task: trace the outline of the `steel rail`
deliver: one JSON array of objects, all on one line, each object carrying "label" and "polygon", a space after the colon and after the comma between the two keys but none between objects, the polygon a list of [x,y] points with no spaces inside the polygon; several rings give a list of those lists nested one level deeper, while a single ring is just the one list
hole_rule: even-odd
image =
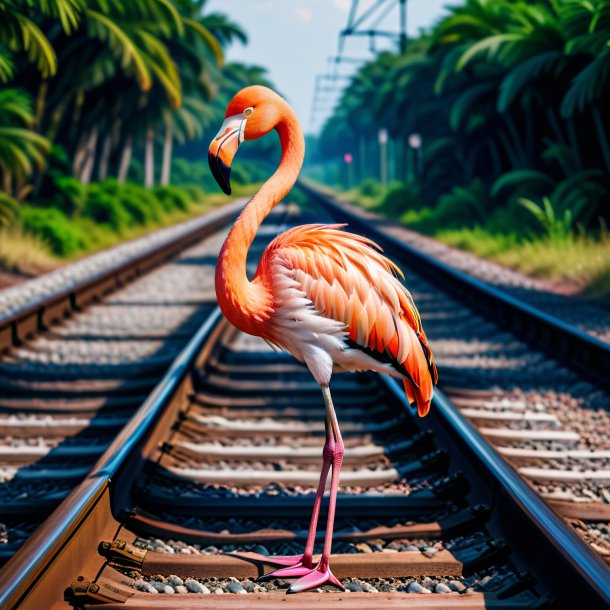
[{"label": "steel rail", "polygon": [[[432,417],[440,421],[445,430],[450,430],[454,441],[458,442],[470,462],[478,465],[484,479],[491,481],[497,491],[508,501],[513,512],[520,513],[531,526],[532,533],[538,537],[563,565],[566,578],[570,576],[580,607],[586,608],[610,607],[610,572],[607,565],[576,533],[497,452],[447,398],[443,392],[437,388],[434,394],[431,412]],[[382,382],[407,411],[413,414],[414,410],[409,404],[402,387],[397,380],[381,375]],[[534,552],[540,561],[548,562],[554,571],[552,578],[559,582],[557,563],[548,561],[549,555],[539,548]],[[534,540],[525,536],[530,549],[534,548]]]},{"label": "steel rail", "polygon": [[542,348],[606,386],[610,384],[610,344],[599,339],[534,306],[527,303],[488,283],[465,273],[421,251],[379,228],[375,222],[365,218],[352,211],[344,204],[340,204],[329,194],[307,181],[300,180],[298,184],[306,193],[324,205],[337,220],[349,222],[350,226],[374,239],[387,251],[391,251],[407,264],[418,269],[428,280],[438,285],[445,291],[450,290],[459,299],[466,302],[473,308],[481,310],[495,321],[503,324],[537,347]]},{"label": "steel rail", "polygon": [[120,262],[76,282],[70,287],[57,290],[45,296],[33,299],[18,310],[6,315],[0,315],[0,351],[20,343],[30,335],[43,331],[53,322],[79,309],[96,298],[121,287],[130,280],[139,276],[228,224],[244,204],[244,199],[207,213],[205,222],[157,247],[153,247],[125,261]]},{"label": "steel rail", "polygon": [[174,395],[191,370],[205,343],[222,319],[221,311],[216,307],[194,336],[180,353],[147,399],[139,408],[100,458],[84,481],[71,493],[4,567],[0,576],[0,608],[8,610],[16,607],[53,561],[57,557],[76,530],[84,523],[111,481],[140,447],[161,415],[170,403]]}]

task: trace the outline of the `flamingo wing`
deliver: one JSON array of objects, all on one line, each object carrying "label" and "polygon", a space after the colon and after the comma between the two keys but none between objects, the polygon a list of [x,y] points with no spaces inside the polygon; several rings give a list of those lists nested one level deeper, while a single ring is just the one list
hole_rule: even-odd
[{"label": "flamingo wing", "polygon": [[341,230],[343,225],[303,225],[288,230],[276,237],[265,250],[257,274],[260,280],[272,286],[274,279],[274,269],[287,270],[318,314],[326,318],[342,323],[347,334],[346,341],[348,348],[360,350],[379,362],[390,365],[402,376],[408,399],[416,402],[420,416],[427,414],[432,396],[432,389],[438,378],[433,356],[421,323],[421,319],[410,293],[397,278],[402,275],[399,268],[381,253],[381,249],[369,239]]}]

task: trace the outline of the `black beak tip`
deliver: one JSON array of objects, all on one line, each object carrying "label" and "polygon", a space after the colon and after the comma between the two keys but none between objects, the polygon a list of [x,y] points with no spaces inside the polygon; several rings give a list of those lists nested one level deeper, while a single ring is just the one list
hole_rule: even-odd
[{"label": "black beak tip", "polygon": [[216,181],[222,190],[227,195],[231,195],[231,189],[230,180],[231,168],[227,166],[215,155],[209,154],[208,157],[209,166]]}]

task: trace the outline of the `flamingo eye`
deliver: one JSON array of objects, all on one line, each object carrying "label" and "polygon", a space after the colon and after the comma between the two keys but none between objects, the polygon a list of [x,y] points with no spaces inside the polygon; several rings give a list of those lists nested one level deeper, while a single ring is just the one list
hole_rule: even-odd
[{"label": "flamingo eye", "polygon": [[246,108],[243,113],[246,118],[250,117],[253,113],[254,110],[253,107],[248,107],[250,108]]}]

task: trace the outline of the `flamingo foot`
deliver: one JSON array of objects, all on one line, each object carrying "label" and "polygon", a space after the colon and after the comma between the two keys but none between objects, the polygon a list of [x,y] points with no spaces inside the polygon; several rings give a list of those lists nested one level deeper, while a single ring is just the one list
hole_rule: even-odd
[{"label": "flamingo foot", "polygon": [[300,578],[308,574],[312,569],[312,565],[306,565],[300,561],[294,565],[275,570],[258,578],[258,582],[266,582],[273,579],[291,579]]},{"label": "flamingo foot", "polygon": [[307,571],[309,572],[295,582],[291,584],[287,591],[290,594],[303,592],[318,588],[326,585],[330,585],[335,587],[342,591],[345,591],[345,589],[339,580],[331,572],[330,567],[322,568],[318,564],[318,566]]}]

